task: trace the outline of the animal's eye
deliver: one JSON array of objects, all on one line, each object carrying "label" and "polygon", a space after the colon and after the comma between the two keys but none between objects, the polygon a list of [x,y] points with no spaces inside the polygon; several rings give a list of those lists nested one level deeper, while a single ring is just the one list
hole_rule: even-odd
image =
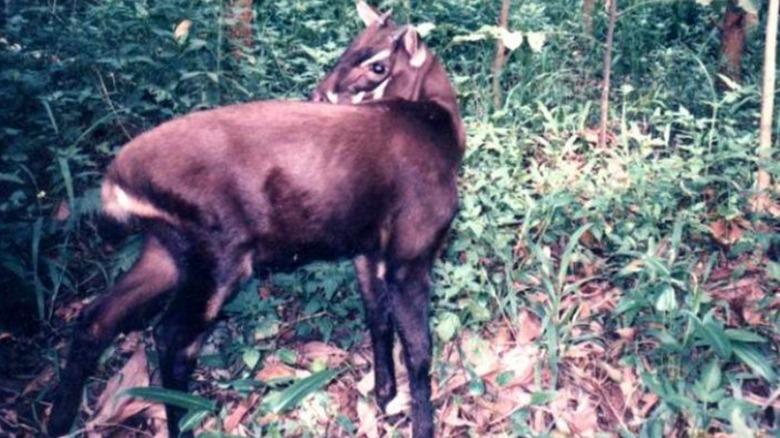
[{"label": "animal's eye", "polygon": [[383,64],[377,63],[372,63],[370,66],[371,71],[376,74],[384,74],[386,70],[385,66]]}]

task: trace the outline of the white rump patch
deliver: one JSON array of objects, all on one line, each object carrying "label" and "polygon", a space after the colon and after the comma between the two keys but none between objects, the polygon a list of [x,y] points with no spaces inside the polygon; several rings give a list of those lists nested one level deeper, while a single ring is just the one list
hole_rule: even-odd
[{"label": "white rump patch", "polygon": [[327,100],[331,103],[336,104],[338,103],[338,95],[335,93],[331,91],[327,91],[329,92],[326,92],[326,96]]},{"label": "white rump patch", "polygon": [[159,218],[171,222],[175,222],[171,216],[144,200],[132,196],[114,183],[108,180],[103,183],[101,194],[103,205],[103,211],[108,215],[120,221],[125,221],[132,215],[148,218]]}]

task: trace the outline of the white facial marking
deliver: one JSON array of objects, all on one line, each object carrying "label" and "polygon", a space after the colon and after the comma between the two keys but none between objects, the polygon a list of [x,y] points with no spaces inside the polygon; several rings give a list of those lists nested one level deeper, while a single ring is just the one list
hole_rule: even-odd
[{"label": "white facial marking", "polygon": [[376,62],[384,60],[390,57],[391,53],[391,52],[388,48],[377,53],[373,56],[369,58],[361,63],[361,66],[364,67]]},{"label": "white facial marking", "polygon": [[338,103],[338,95],[335,93],[331,91],[327,91],[329,92],[326,92],[326,96],[327,100],[331,103],[336,104]]},{"label": "white facial marking", "polygon": [[392,77],[388,77],[382,82],[373,90],[372,97],[373,100],[378,100],[382,98],[389,83]]},{"label": "white facial marking", "polygon": [[361,91],[353,96],[351,100],[353,104],[357,104],[361,103],[366,93]]}]

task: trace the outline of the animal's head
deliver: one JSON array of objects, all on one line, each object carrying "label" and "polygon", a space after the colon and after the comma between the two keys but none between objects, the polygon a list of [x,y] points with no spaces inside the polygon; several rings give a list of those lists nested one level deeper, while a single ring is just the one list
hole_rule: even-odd
[{"label": "animal's head", "polygon": [[341,57],[331,73],[322,80],[313,93],[311,99],[319,102],[342,103],[351,103],[355,104],[385,98],[397,98],[415,101],[420,99],[430,64],[436,62],[428,50],[419,40],[418,33],[412,25],[396,26],[391,19],[391,11],[380,13],[361,0],[357,5],[357,12],[366,27],[357,37]]}]

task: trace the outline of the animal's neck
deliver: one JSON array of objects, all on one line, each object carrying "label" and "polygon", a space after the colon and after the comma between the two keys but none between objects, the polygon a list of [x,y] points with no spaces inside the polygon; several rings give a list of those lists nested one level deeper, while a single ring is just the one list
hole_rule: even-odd
[{"label": "animal's neck", "polygon": [[449,81],[445,70],[438,60],[432,59],[422,67],[423,71],[418,75],[418,79],[422,79],[422,83],[419,87],[419,100],[424,101],[431,101],[437,103],[449,113],[457,141],[459,150],[462,155],[465,151],[466,141],[465,128],[460,113],[455,93]]}]

